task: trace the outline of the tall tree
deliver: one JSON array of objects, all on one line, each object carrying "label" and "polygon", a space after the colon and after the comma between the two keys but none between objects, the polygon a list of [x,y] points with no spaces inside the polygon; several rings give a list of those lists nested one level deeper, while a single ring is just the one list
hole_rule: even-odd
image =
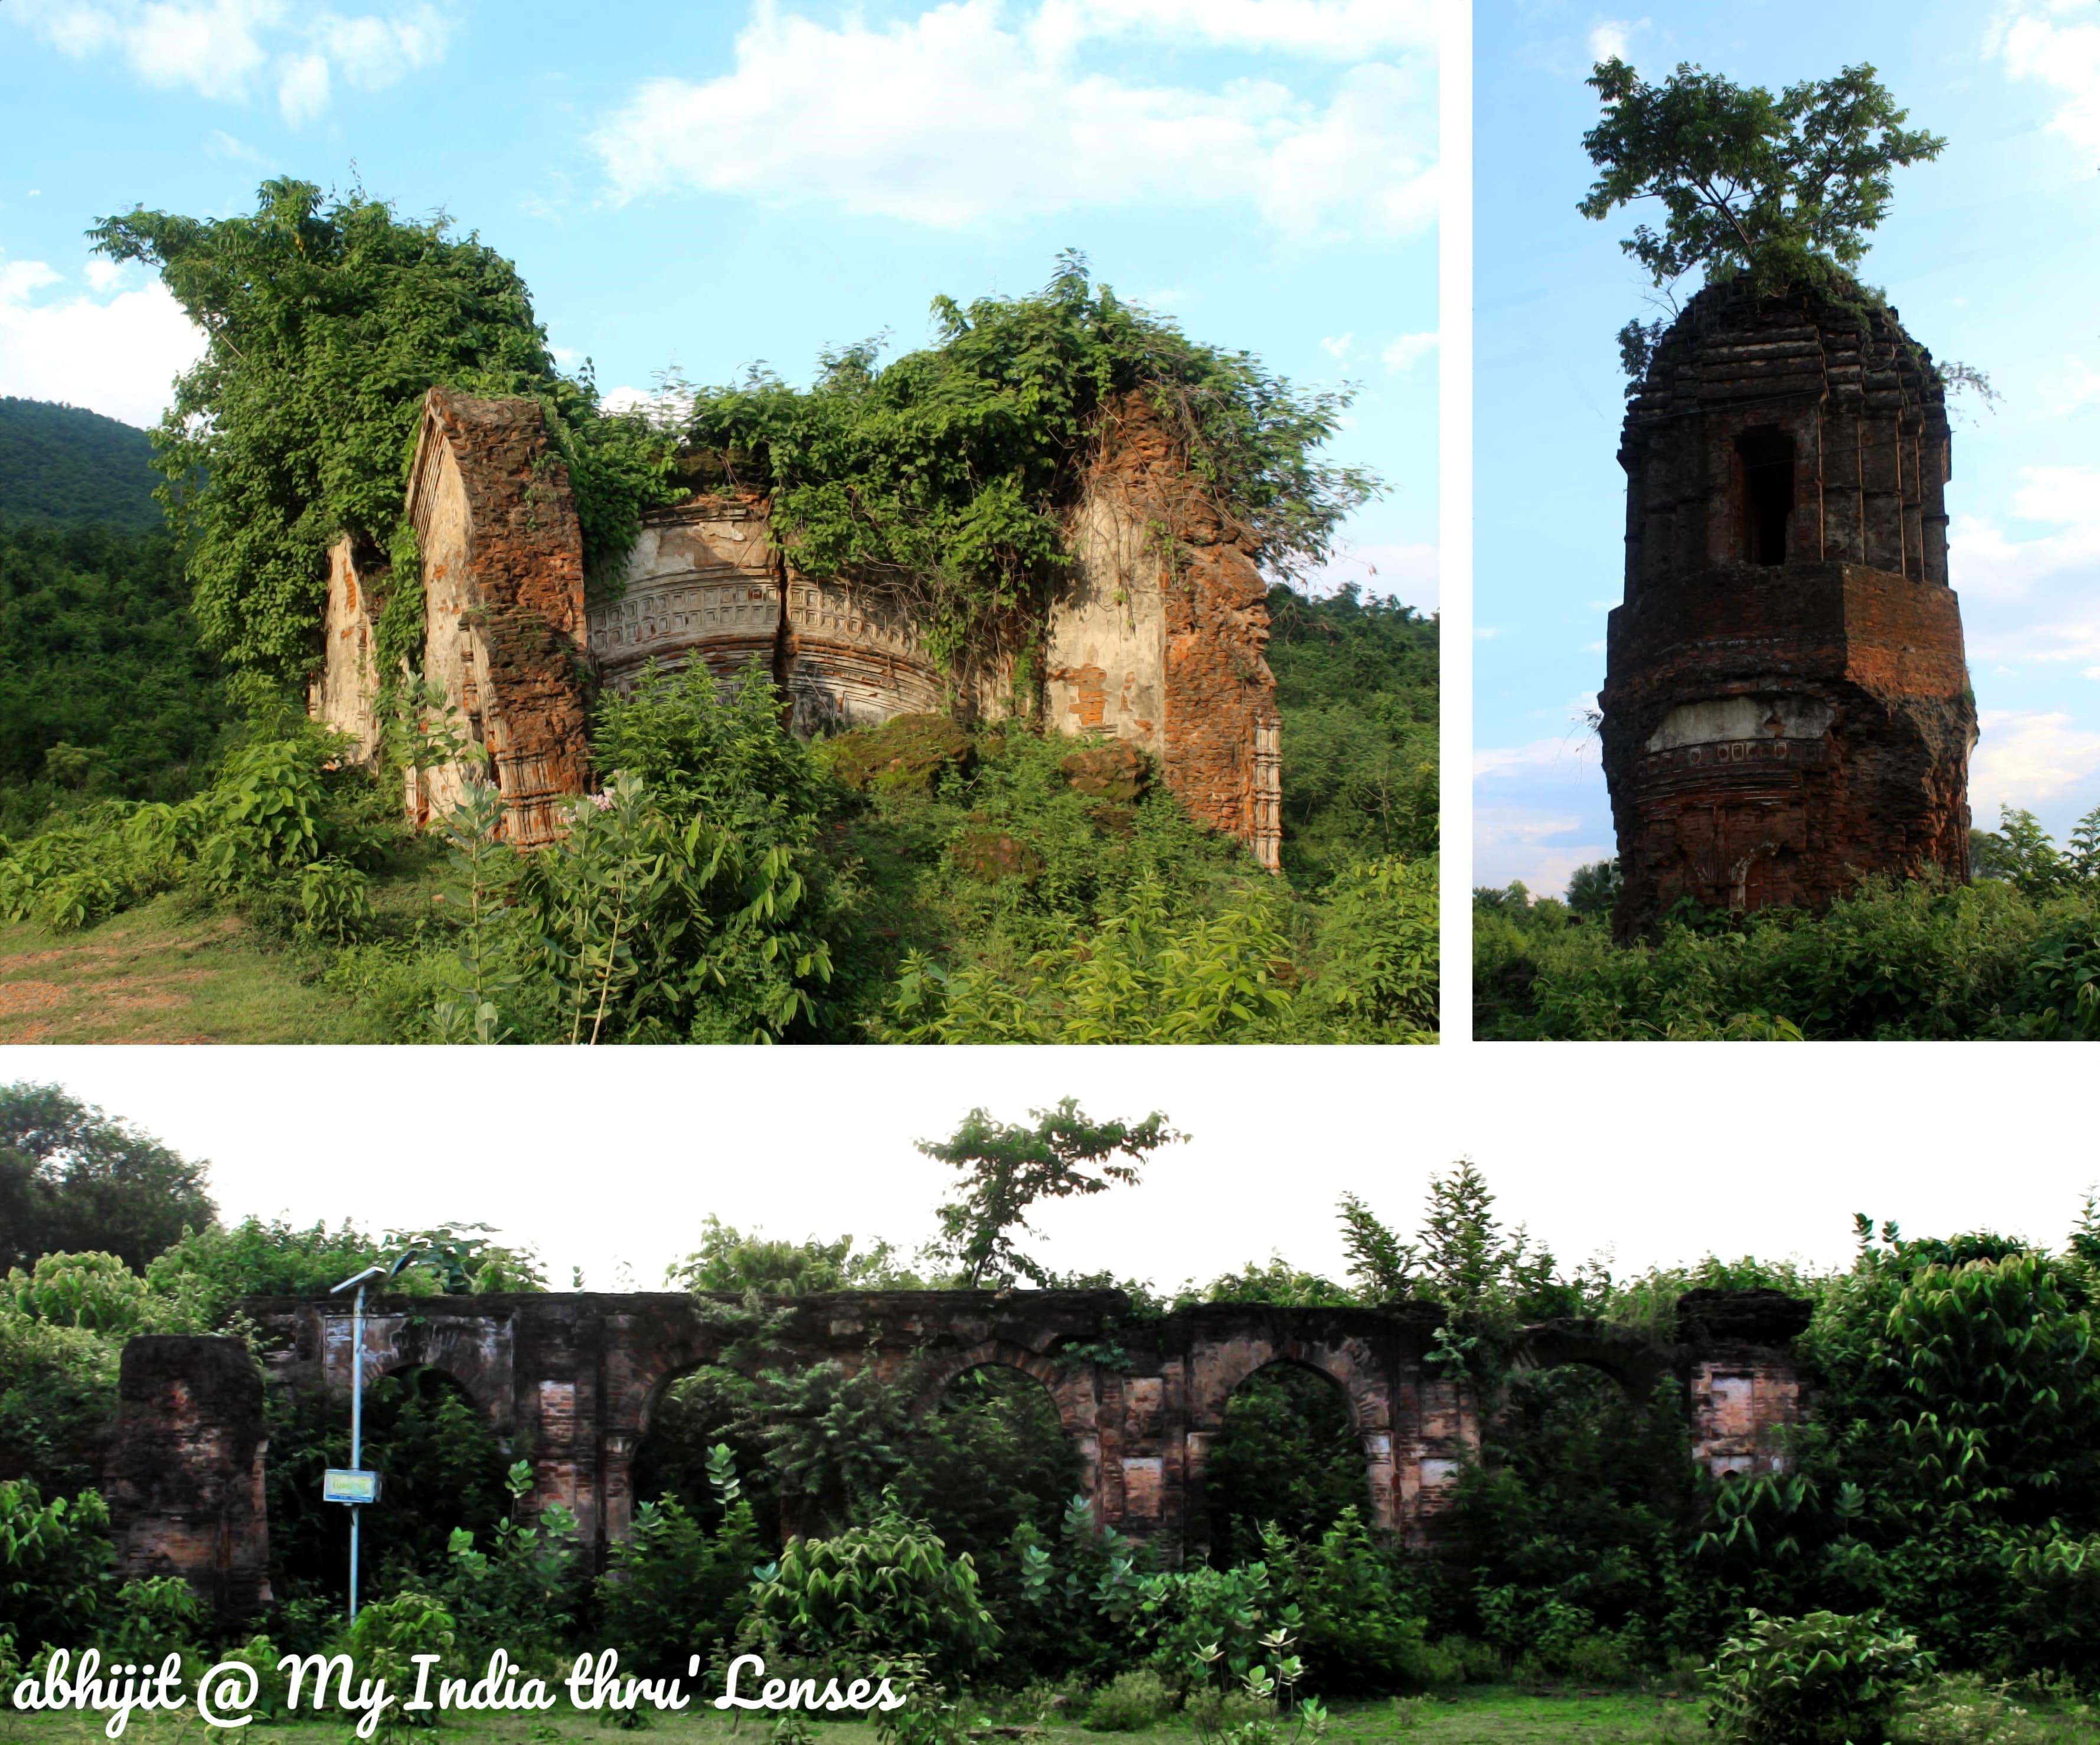
[{"label": "tall tree", "polygon": [[1015,1233],[1032,1234],[1025,1214],[1039,1201],[1097,1194],[1114,1184],[1134,1183],[1146,1157],[1159,1147],[1185,1138],[1169,1127],[1165,1114],[1155,1111],[1140,1122],[1092,1121],[1068,1096],[1051,1110],[1031,1110],[1029,1125],[997,1122],[983,1108],[973,1108],[948,1140],[919,1142],[919,1150],[964,1172],[964,1197],[938,1207],[941,1233],[933,1251],[955,1267],[965,1288],[977,1288],[989,1277],[1004,1286],[1022,1276],[1039,1285],[1049,1280],[1048,1270],[1014,1245]]},{"label": "tall tree", "polygon": [[[318,652],[328,546],[346,534],[377,554],[404,549],[403,483],[421,397],[434,385],[479,394],[538,398],[570,472],[587,553],[602,557],[631,544],[641,505],[656,499],[669,447],[641,418],[602,418],[590,377],[573,381],[558,372],[516,267],[474,236],[454,236],[447,218],[410,223],[360,189],[337,198],[310,183],[278,178],[262,183],[254,213],[209,220],[142,209],[103,220],[89,233],[103,255],[152,265],[208,341],[205,358],[178,380],[174,402],[154,436],[163,500],[179,531],[195,535],[191,564],[197,621],[206,646],[231,664],[285,676],[303,674]],[[403,590],[404,619],[382,622],[382,653],[410,653],[420,590]]]},{"label": "tall tree", "polygon": [[1767,292],[1800,280],[1820,281],[1857,264],[1892,200],[1892,169],[1939,156],[1944,139],[1901,125],[1908,117],[1865,64],[1844,68],[1835,78],[1790,84],[1778,96],[1683,63],[1663,85],[1650,85],[1617,56],[1597,64],[1588,82],[1605,104],[1605,114],[1582,142],[1600,173],[1579,210],[1599,221],[1620,207],[1648,197],[1661,200],[1667,215],[1661,233],[1643,223],[1621,245],[1663,284],[1698,267],[1724,272],[1747,268]]},{"label": "tall tree", "polygon": [[0,1087],[0,1266],[31,1265],[42,1254],[96,1250],[116,1254],[136,1271],[181,1238],[186,1227],[201,1228],[216,1222],[216,1207],[206,1191],[207,1164],[190,1161],[135,1128],[82,1103],[56,1086],[20,1082]]}]

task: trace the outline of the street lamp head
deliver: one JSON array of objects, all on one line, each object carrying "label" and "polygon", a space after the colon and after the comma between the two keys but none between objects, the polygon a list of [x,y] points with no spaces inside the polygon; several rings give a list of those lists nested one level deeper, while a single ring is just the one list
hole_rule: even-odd
[{"label": "street lamp head", "polygon": [[389,1276],[386,1269],[376,1265],[366,1268],[330,1289],[329,1294],[333,1295],[376,1280],[382,1279]]}]

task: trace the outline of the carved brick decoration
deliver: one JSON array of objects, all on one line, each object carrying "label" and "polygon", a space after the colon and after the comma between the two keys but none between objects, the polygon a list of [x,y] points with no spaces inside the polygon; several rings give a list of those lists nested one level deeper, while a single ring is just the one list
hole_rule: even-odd
[{"label": "carved brick decoration", "polygon": [[263,1379],[240,1340],[199,1337],[140,1336],[127,1342],[120,1364],[118,1416],[102,1488],[112,1514],[120,1580],[183,1575],[224,1619],[239,1618],[268,1603],[271,1597],[264,1482]]},{"label": "carved brick decoration", "polygon": [[[1167,1566],[1203,1557],[1210,1539],[1204,1469],[1234,1390],[1264,1366],[1285,1362],[1326,1377],[1346,1402],[1363,1452],[1368,1521],[1418,1547],[1448,1542],[1450,1486],[1480,1443],[1478,1406],[1468,1388],[1427,1363],[1444,1311],[1429,1304],[1347,1309],[1211,1304],[1143,1321],[1114,1291],[841,1293],[796,1300],[783,1339],[795,1359],[898,1374],[915,1362],[930,1411],[951,1381],[986,1365],[1017,1369],[1043,1384],[1077,1452],[1101,1523],[1150,1543]],[[584,1542],[601,1558],[633,1518],[633,1461],[665,1390],[676,1377],[721,1359],[723,1339],[684,1294],[546,1294],[382,1299],[367,1307],[367,1377],[425,1364],[452,1376],[475,1403],[489,1430],[532,1461],[536,1500],[574,1509]],[[1771,1471],[1785,1457],[1779,1431],[1802,1415],[1805,1399],[1787,1346],[1807,1306],[1730,1307],[1738,1293],[1712,1297],[1673,1345],[1655,1345],[1585,1322],[1555,1322],[1518,1336],[1519,1363],[1590,1364],[1645,1401],[1661,1378],[1676,1376],[1690,1398],[1694,1457],[1717,1473]],[[165,1462],[171,1443],[201,1450],[228,1415],[205,1386],[229,1341],[134,1341],[126,1352],[153,1347],[161,1414],[130,1413],[120,1425],[112,1471]],[[273,1385],[348,1408],[351,1314],[338,1299],[267,1298],[245,1302]],[[141,1492],[130,1513],[132,1542],[164,1545],[166,1567],[215,1580],[208,1542],[153,1514],[155,1497],[188,1492]],[[260,1470],[237,1438],[226,1444],[224,1484],[247,1487],[260,1521]],[[189,1395],[175,1392],[186,1360],[200,1365]],[[196,1425],[184,1430],[183,1400],[196,1400]],[[259,1425],[259,1386],[246,1411]]]},{"label": "carved brick decoration", "polygon": [[[586,710],[589,683],[581,540],[565,467],[550,447],[536,401],[478,399],[433,389],[427,396],[408,486],[409,511],[420,541],[426,601],[425,675],[443,684],[448,703],[476,743],[488,747],[505,809],[505,838],[522,847],[554,840],[562,802],[585,791],[589,763]],[[409,797],[418,818],[457,803],[463,783],[477,773],[454,765],[427,773],[421,791]]]},{"label": "carved brick decoration", "polygon": [[[1281,866],[1281,731],[1266,651],[1265,588],[1246,533],[1226,522],[1198,487],[1177,445],[1140,394],[1124,396],[1105,416],[1067,518],[1073,569],[1049,604],[1041,645],[1026,659],[999,628],[947,672],[933,658],[907,597],[860,577],[805,575],[770,537],[768,500],[748,491],[714,490],[646,515],[616,597],[585,611],[580,543],[565,471],[549,449],[536,403],[473,399],[430,391],[410,480],[410,513],[421,540],[426,616],[426,672],[442,684],[456,723],[493,751],[512,839],[526,846],[553,839],[562,799],[585,791],[589,773],[585,714],[593,682],[626,689],[651,661],[673,670],[697,660],[726,680],[757,659],[790,699],[789,728],[801,735],[937,712],[964,720],[1034,712],[1057,732],[1114,736],[1159,758],[1167,784],[1198,820],[1242,839],[1270,871]],[[310,712],[354,734],[368,757],[378,740],[369,647],[372,605],[346,544],[331,568],[323,672],[310,692]],[[429,772],[407,801],[418,821],[456,804],[473,770],[454,766]]]},{"label": "carved brick decoration", "polygon": [[1703,289],[1662,340],[1626,417],[1619,456],[1628,478],[1625,601],[1609,617],[1602,734],[1624,885],[1613,923],[1621,941],[1648,932],[1679,897],[1744,911],[1783,903],[1820,910],[1867,873],[1967,875],[1967,763],[1976,732],[1957,600],[1948,584],[1943,489],[1951,467],[1943,389],[1890,310],[1842,305],[1809,292],[1760,299],[1740,280]]}]

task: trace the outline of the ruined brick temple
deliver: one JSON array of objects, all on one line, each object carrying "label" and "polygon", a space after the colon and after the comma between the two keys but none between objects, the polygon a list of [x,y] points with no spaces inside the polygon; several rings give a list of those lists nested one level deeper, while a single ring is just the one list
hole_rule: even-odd
[{"label": "ruined brick temple", "polygon": [[1888,308],[1841,303],[1807,291],[1761,298],[1740,279],[1702,289],[1661,340],[1626,415],[1619,456],[1628,478],[1624,601],[1609,617],[1601,733],[1623,882],[1614,930],[1622,940],[1648,930],[1679,898],[1741,911],[1785,904],[1820,910],[1867,873],[1968,875],[1966,768],[1977,731],[1957,599],[1948,584],[1944,487],[1951,472],[1943,381]]},{"label": "ruined brick temple", "polygon": [[[945,668],[933,659],[905,597],[860,578],[805,575],[770,533],[769,500],[719,478],[675,506],[651,511],[607,601],[587,601],[580,535],[565,468],[550,449],[536,401],[476,399],[433,389],[426,398],[408,490],[426,612],[422,666],[489,760],[505,802],[506,837],[523,846],[552,839],[562,804],[591,781],[587,703],[594,686],[629,686],[650,661],[671,670],[699,661],[726,679],[756,658],[791,702],[790,728],[802,735],[929,712],[967,720],[1023,715],[1064,734],[1111,735],[1157,757],[1167,787],[1199,822],[1239,837],[1272,871],[1280,864],[1280,737],[1273,680],[1266,663],[1266,589],[1246,536],[1218,513],[1143,398],[1128,394],[1108,408],[1066,519],[1073,562],[1032,645],[973,650]],[[365,566],[347,540],[332,553],[324,622],[325,661],[310,691],[310,711],[372,755],[379,740],[373,632],[382,593],[402,581]],[[457,800],[465,771],[454,765],[425,772],[405,798],[419,822]]]},{"label": "ruined brick temple", "polygon": [[[1204,1468],[1233,1390],[1268,1364],[1290,1363],[1326,1377],[1346,1401],[1363,1450],[1366,1519],[1417,1545],[1435,1542],[1438,1514],[1478,1435],[1478,1406],[1466,1387],[1427,1361],[1443,1311],[1421,1303],[1376,1309],[1211,1305],[1140,1322],[1115,1291],[835,1293],[796,1301],[788,1340],[801,1357],[924,1376],[926,1410],[958,1377],[990,1365],[1019,1369],[1046,1388],[1080,1457],[1083,1487],[1103,1524],[1153,1545],[1167,1566],[1202,1558],[1209,1542]],[[662,1293],[382,1298],[367,1313],[366,1377],[428,1365],[456,1380],[504,1446],[532,1461],[536,1502],[567,1505],[596,1557],[629,1530],[635,1456],[668,1384],[721,1355],[721,1341],[687,1295]],[[225,1611],[249,1609],[268,1598],[271,1566],[264,1500],[266,1383],[348,1409],[353,1321],[338,1299],[253,1299],[242,1306],[254,1323],[262,1368],[239,1340],[143,1336],[126,1345],[107,1487],[125,1575],[185,1575]],[[1770,1291],[1688,1293],[1674,1343],[1655,1344],[1583,1322],[1551,1322],[1520,1336],[1520,1364],[1586,1364],[1610,1373],[1638,1399],[1673,1377],[1682,1387],[1695,1460],[1714,1474],[1767,1472],[1784,1465],[1783,1431],[1803,1413],[1803,1386],[1789,1352],[1811,1305]]]}]

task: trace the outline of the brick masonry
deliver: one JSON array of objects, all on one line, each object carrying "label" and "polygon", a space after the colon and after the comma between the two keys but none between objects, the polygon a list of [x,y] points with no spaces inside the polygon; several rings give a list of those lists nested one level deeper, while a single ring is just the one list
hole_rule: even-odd
[{"label": "brick masonry", "polygon": [[[506,838],[523,847],[554,840],[562,803],[585,791],[589,767],[586,716],[591,686],[581,540],[565,467],[552,450],[536,402],[456,396],[433,388],[427,396],[408,486],[409,511],[420,541],[426,601],[425,674],[443,685],[450,709],[475,743],[486,748],[505,803]],[[457,801],[461,783],[479,772],[455,765],[428,773],[408,804],[418,819]]]},{"label": "brick masonry", "polygon": [[[1154,1545],[1165,1564],[1202,1560],[1209,1543],[1204,1469],[1233,1391],[1262,1368],[1284,1362],[1326,1377],[1347,1403],[1363,1450],[1367,1520],[1417,1547],[1449,1543],[1443,1514],[1456,1477],[1479,1444],[1480,1402],[1427,1361],[1443,1311],[1424,1303],[1374,1309],[1210,1304],[1145,1321],[1114,1291],[838,1293],[799,1299],[783,1341],[798,1359],[916,1374],[929,1411],[952,1380],[987,1365],[1021,1370],[1046,1388],[1081,1459],[1084,1486],[1102,1523]],[[544,1294],[385,1300],[367,1306],[367,1377],[428,1364],[460,1383],[492,1434],[532,1459],[536,1500],[569,1506],[598,1558],[632,1522],[633,1458],[664,1390],[674,1379],[721,1358],[721,1340],[684,1294]],[[154,1379],[118,1426],[111,1472],[156,1475],[111,1492],[127,1545],[227,1593],[267,1589],[267,1543],[259,1536],[261,1384],[243,1347],[235,1341],[134,1340],[125,1363]],[[1776,1470],[1785,1461],[1784,1432],[1807,1408],[1789,1351],[1808,1306],[1770,1293],[1692,1293],[1676,1343],[1653,1345],[1583,1322],[1548,1323],[1518,1337],[1518,1361],[1541,1367],[1576,1362],[1604,1370],[1642,1399],[1670,1377],[1683,1390],[1696,1459],[1718,1474]],[[271,1385],[346,1406],[352,1372],[350,1312],[336,1300],[271,1298],[245,1302]],[[236,1528],[215,1537],[192,1525],[205,1518]],[[218,1385],[243,1365],[250,1392]]]},{"label": "brick masonry", "polygon": [[[1032,714],[1056,732],[1123,739],[1160,760],[1167,785],[1201,822],[1240,838],[1271,871],[1280,866],[1280,727],[1266,650],[1265,588],[1246,536],[1221,518],[1197,487],[1170,434],[1140,396],[1126,396],[1105,417],[1067,519],[1074,565],[1049,605],[1040,647],[1016,646],[1008,624],[947,671],[932,658],[906,597],[856,576],[802,574],[770,537],[766,498],[725,486],[646,515],[616,598],[585,610],[580,540],[565,472],[549,451],[536,403],[474,399],[431,390],[408,488],[421,546],[426,613],[426,672],[443,686],[453,725],[493,752],[513,840],[537,844],[558,832],[560,804],[592,782],[586,714],[596,686],[629,687],[650,663],[672,671],[698,660],[725,680],[757,662],[790,698],[790,729],[802,735],[938,712],[963,720]],[[369,588],[346,545],[332,560],[323,669],[310,694],[310,712],[351,734],[367,756],[377,742]],[[471,767],[429,771],[408,803],[419,821],[456,804]]]},{"label": "brick masonry", "polygon": [[1977,733],[1957,599],[1948,582],[1944,489],[1952,462],[1943,389],[1890,310],[1848,307],[1808,293],[1761,300],[1739,281],[1702,290],[1662,341],[1626,418],[1619,458],[1628,476],[1625,601],[1609,617],[1601,733],[1624,882],[1614,928],[1621,940],[1648,932],[1679,897],[1744,911],[1783,903],[1820,910],[1868,873],[1967,876],[1967,761]]},{"label": "brick masonry", "polygon": [[186,1576],[222,1618],[242,1617],[271,1602],[264,1483],[265,1432],[263,1378],[244,1345],[236,1339],[144,1335],[127,1342],[120,1364],[118,1412],[102,1487],[116,1528],[118,1580]]}]

